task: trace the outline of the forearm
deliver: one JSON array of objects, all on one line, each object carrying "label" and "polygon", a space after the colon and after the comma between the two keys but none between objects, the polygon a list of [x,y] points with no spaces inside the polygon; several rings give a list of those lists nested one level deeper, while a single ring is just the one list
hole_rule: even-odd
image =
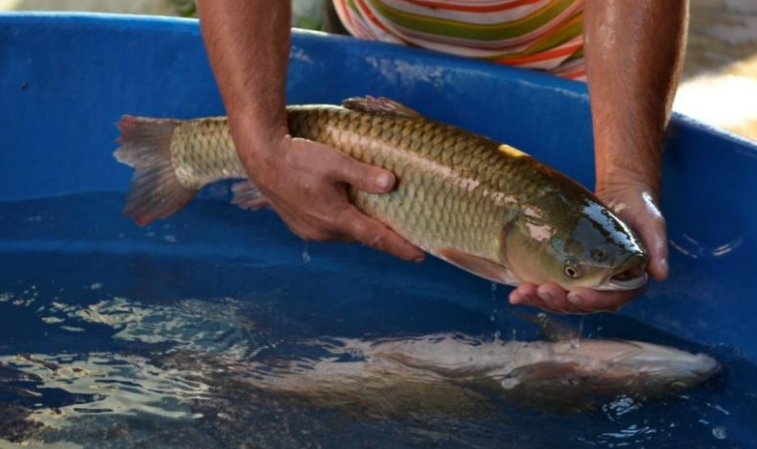
[{"label": "forearm", "polygon": [[[254,144],[244,146],[243,151],[251,151],[285,135],[287,131],[285,105],[286,73],[290,42],[291,2],[282,0],[198,0],[202,32],[208,54],[229,118],[235,140],[243,139]],[[239,154],[243,160],[248,155]]]},{"label": "forearm", "polygon": [[663,139],[683,60],[688,8],[687,0],[587,0],[585,11],[585,51],[595,142],[597,185],[598,189],[618,179],[642,183],[657,193],[660,183]]}]

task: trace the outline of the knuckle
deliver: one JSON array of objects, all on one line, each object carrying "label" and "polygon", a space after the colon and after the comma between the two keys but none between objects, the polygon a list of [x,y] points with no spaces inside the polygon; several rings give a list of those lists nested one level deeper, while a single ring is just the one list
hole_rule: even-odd
[{"label": "knuckle", "polygon": [[383,251],[388,251],[389,249],[388,239],[384,233],[381,233],[369,236],[368,237],[368,242],[365,243],[375,249]]}]

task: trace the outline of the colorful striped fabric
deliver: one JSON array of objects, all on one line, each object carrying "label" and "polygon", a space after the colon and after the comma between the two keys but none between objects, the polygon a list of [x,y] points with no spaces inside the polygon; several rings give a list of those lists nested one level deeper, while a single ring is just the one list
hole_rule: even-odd
[{"label": "colorful striped fabric", "polygon": [[583,0],[333,0],[338,16],[347,30],[356,37],[408,45],[464,56],[484,59],[519,67],[543,70],[571,79],[585,79],[585,68],[583,56]]}]

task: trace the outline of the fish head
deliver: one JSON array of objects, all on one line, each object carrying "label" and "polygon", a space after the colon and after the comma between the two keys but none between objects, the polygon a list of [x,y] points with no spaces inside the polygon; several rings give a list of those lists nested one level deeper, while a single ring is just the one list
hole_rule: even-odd
[{"label": "fish head", "polygon": [[556,343],[545,351],[544,357],[534,363],[520,366],[508,374],[502,386],[518,395],[562,406],[567,405],[587,404],[595,400],[617,397],[622,395],[649,398],[659,397],[692,388],[704,383],[720,372],[721,368],[716,360],[705,354],[696,354],[664,346],[634,341],[606,340],[574,340]]},{"label": "fish head", "polygon": [[568,290],[578,287],[583,287],[598,290],[633,290],[644,286],[647,281],[646,266],[648,258],[644,246],[632,230],[589,192],[570,185],[574,189],[560,189],[530,204],[522,206],[520,214],[504,231],[502,250],[507,266],[520,281],[538,284],[553,282]]},{"label": "fish head", "polygon": [[562,342],[574,356],[589,361],[581,366],[585,374],[601,381],[595,384],[611,389],[615,385],[632,385],[637,391],[647,394],[658,392],[682,390],[702,384],[720,371],[720,364],[713,358],[703,353],[693,353],[666,346],[643,342],[615,340],[582,340],[578,342]]}]

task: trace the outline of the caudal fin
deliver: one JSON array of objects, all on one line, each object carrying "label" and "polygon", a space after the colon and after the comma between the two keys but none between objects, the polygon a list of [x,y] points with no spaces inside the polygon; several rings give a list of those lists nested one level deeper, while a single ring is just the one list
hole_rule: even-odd
[{"label": "caudal fin", "polygon": [[117,160],[135,169],[123,213],[132,217],[140,226],[144,226],[159,218],[167,218],[179,210],[197,194],[198,190],[185,187],[179,182],[171,160],[170,145],[173,132],[179,122],[172,120],[124,116],[118,124],[121,135],[117,141],[121,146],[113,153]]}]

